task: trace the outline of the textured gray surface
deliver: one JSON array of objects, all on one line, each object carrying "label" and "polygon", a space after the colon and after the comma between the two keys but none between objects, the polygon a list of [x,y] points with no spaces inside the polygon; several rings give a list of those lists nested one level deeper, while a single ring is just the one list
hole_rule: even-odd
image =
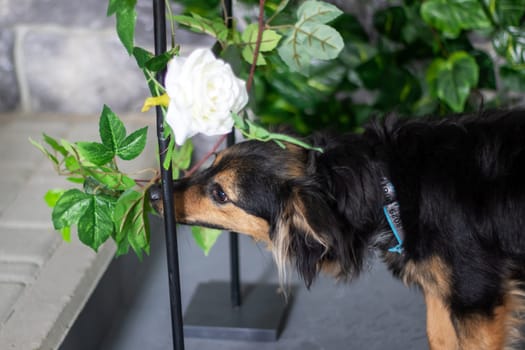
[{"label": "textured gray surface", "polygon": [[109,32],[94,32],[81,30],[65,32],[52,28],[47,29],[28,29],[23,34],[23,44],[19,49],[20,64],[25,68],[20,77],[27,83],[27,92],[24,103],[35,111],[84,114],[96,113],[102,109],[102,100],[118,113],[129,110],[139,111],[142,102],[148,94],[142,73],[137,69],[134,59],[129,57],[114,34]]},{"label": "textured gray surface", "polygon": [[3,28],[0,24],[0,112],[12,110],[18,105],[20,98],[18,87],[13,59],[14,35],[13,31],[7,28]]},{"label": "textured gray surface", "polygon": [[[419,350],[427,348],[425,335],[424,304],[420,294],[407,288],[392,278],[381,263],[373,261],[367,272],[352,284],[338,283],[327,277],[320,277],[308,292],[295,277],[293,282],[298,286],[283,333],[277,342],[252,342],[185,338],[186,350],[256,350],[274,349],[313,350],[366,349]],[[101,346],[100,350],[150,350],[171,349],[170,320],[165,256],[162,244],[154,243],[152,255],[147,259],[144,276],[137,285],[141,286],[135,297],[123,307]],[[199,282],[211,280],[227,280],[229,272],[228,257],[228,236],[222,235],[208,257],[204,257],[192,241],[188,230],[179,230],[179,242],[182,288],[182,303],[185,310]],[[255,245],[249,238],[241,237],[240,242],[241,264],[241,279],[246,282],[276,282],[276,274],[270,254],[263,247]],[[161,240],[163,234],[156,232],[153,240]]]}]

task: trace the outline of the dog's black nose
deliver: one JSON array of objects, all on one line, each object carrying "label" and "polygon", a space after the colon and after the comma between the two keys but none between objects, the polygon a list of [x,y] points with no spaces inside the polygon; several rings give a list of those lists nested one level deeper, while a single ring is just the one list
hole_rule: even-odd
[{"label": "dog's black nose", "polygon": [[160,184],[157,184],[150,187],[149,191],[149,195],[150,201],[154,202],[162,199],[162,189]]}]

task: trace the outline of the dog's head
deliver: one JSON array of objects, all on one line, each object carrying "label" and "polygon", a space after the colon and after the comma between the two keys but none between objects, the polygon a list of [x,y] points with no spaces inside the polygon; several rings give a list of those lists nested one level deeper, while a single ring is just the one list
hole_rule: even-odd
[{"label": "dog's head", "polygon": [[[343,273],[340,261],[340,256],[352,257],[346,250],[348,245],[343,244],[341,221],[336,217],[337,205],[327,189],[311,170],[312,152],[289,144],[284,150],[272,142],[247,141],[233,146],[219,153],[211,166],[198,174],[174,182],[175,215],[178,223],[219,228],[249,235],[258,241],[265,241],[273,252],[282,279],[286,279],[286,264],[293,261],[308,287],[320,269],[331,269],[336,275]],[[151,191],[152,205],[162,214],[162,203],[159,189]]]}]

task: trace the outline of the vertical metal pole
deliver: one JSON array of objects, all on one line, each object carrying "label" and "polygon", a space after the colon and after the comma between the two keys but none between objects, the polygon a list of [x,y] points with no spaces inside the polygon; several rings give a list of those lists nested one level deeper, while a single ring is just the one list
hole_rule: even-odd
[{"label": "vertical metal pole", "polygon": [[[239,307],[241,304],[240,279],[239,256],[238,234],[234,232],[229,232],[230,254],[230,272],[231,276],[230,289],[232,307]],[[233,24],[232,15],[233,17],[232,0],[225,0],[224,4],[225,6],[223,15],[226,20],[227,28],[231,28]],[[227,145],[232,146],[235,142],[235,138],[234,129],[227,137]]]},{"label": "vertical metal pole", "polygon": [[[229,232],[230,254],[230,273],[231,283],[230,281],[231,299],[232,307],[239,307],[241,304],[240,277],[239,256],[238,234],[234,232]],[[228,136],[227,143],[229,147],[235,143],[235,136],[233,132]]]},{"label": "vertical metal pole", "polygon": [[[183,320],[182,318],[180,281],[178,255],[178,249],[174,208],[172,174],[172,167],[170,166],[167,170],[162,166],[169,143],[169,139],[164,136],[164,121],[161,107],[157,105],[156,112],[157,133],[160,156],[164,216],[169,282],[169,288],[173,346],[173,350],[184,350]],[[165,0],[153,0],[154,33],[155,41],[155,55],[160,55],[166,51],[166,9]],[[158,81],[163,85],[165,72],[166,71],[162,71],[157,74]]]}]

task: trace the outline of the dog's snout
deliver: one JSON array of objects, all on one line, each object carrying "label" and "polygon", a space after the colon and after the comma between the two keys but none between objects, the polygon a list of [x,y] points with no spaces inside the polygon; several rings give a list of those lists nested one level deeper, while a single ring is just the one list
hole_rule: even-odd
[{"label": "dog's snout", "polygon": [[149,190],[149,197],[152,202],[158,201],[162,199],[162,189],[160,185],[161,184],[159,184],[152,186]]}]

